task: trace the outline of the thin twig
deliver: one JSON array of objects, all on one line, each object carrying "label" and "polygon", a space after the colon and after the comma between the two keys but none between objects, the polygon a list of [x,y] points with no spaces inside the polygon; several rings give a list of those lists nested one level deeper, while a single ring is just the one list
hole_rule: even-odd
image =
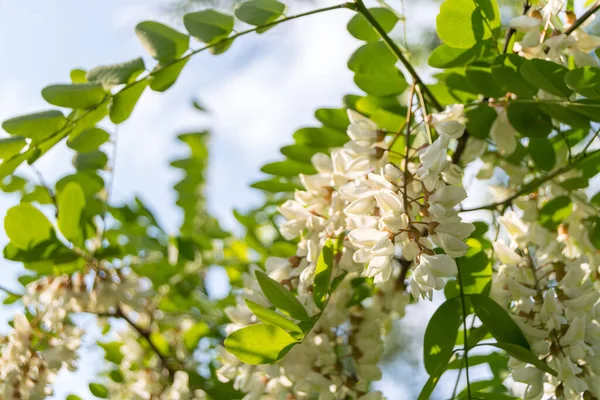
[{"label": "thin twig", "polygon": [[600,0],[597,0],[586,12],[571,25],[565,30],[564,34],[567,35],[571,34],[574,31],[579,27],[594,14],[600,9]]}]

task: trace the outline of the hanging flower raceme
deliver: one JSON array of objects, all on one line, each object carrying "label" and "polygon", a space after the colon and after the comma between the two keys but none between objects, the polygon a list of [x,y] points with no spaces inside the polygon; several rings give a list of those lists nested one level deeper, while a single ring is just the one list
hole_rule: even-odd
[{"label": "hanging flower raceme", "polygon": [[[280,361],[271,366],[248,366],[224,352],[219,375],[223,381],[233,380],[236,388],[257,399],[263,393],[278,394],[287,393],[296,398],[304,398],[318,394],[322,399],[359,398],[377,398],[377,394],[366,394],[368,383],[381,377],[378,363],[383,353],[382,336],[385,323],[392,316],[402,316],[409,300],[404,281],[407,275],[411,276],[410,291],[415,299],[432,297],[433,291],[442,289],[446,278],[457,274],[456,258],[464,255],[468,247],[464,242],[475,227],[461,220],[455,207],[467,196],[461,182],[462,170],[452,163],[448,153],[451,143],[464,134],[466,121],[460,104],[426,118],[438,136],[433,143],[415,149],[407,145],[408,154],[399,161],[391,161],[385,134],[370,120],[354,111],[349,111],[348,144],[327,154],[317,154],[312,159],[317,175],[299,175],[305,190],[295,192],[294,199],[283,203],[279,210],[286,220],[281,226],[281,234],[287,239],[299,238],[297,253],[289,259],[269,258],[265,265],[269,277],[291,289],[309,314],[320,317],[307,336]],[[329,304],[322,312],[314,302],[313,289],[318,259],[327,243],[332,240],[339,243],[334,276],[343,279],[331,296]],[[258,321],[246,304],[241,301],[225,311],[232,321],[230,332]],[[271,306],[258,283],[247,274],[241,296],[263,306]],[[373,286],[364,287],[374,299],[367,303],[353,301],[355,288],[370,278]],[[348,357],[353,367],[348,370]]]}]

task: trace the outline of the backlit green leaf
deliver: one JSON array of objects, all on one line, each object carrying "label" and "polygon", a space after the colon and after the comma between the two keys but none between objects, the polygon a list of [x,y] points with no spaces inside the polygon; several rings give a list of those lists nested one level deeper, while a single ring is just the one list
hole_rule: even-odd
[{"label": "backlit green leaf", "polygon": [[84,83],[80,84],[60,84],[47,86],[42,91],[43,98],[49,103],[55,106],[78,109],[86,109],[97,105],[101,103],[107,95],[102,85],[98,83]]},{"label": "backlit green leaf", "polygon": [[145,70],[145,64],[142,58],[139,58],[125,62],[111,65],[99,66],[92,69],[87,73],[87,80],[91,82],[98,82],[107,85],[112,85],[127,84],[131,82],[140,74]]},{"label": "backlit green leaf", "polygon": [[189,37],[186,35],[168,26],[158,22],[152,21],[146,21],[139,23],[136,27],[136,33],[143,46],[150,55],[161,63],[173,61],[181,56],[189,48]]},{"label": "backlit green leaf", "polygon": [[95,127],[76,132],[76,135],[70,135],[67,141],[67,146],[78,152],[89,152],[98,149],[103,144],[109,140],[110,136],[105,130]]},{"label": "backlit green leaf", "polygon": [[[349,33],[357,39],[369,42],[379,40],[379,35],[367,20],[362,13],[357,13],[352,17],[347,26]],[[385,31],[388,34],[394,27],[399,19],[390,9],[381,7],[376,8],[370,8],[369,11]]]},{"label": "backlit green leaf", "polygon": [[265,25],[278,19],[282,15],[285,10],[285,5],[275,0],[250,0],[242,3],[235,11],[235,16],[242,21],[254,26]]},{"label": "backlit green leaf", "polygon": [[264,294],[273,305],[282,311],[294,318],[303,321],[307,321],[311,319],[305,309],[300,302],[289,290],[260,270],[256,270],[255,274],[259,284]]},{"label": "backlit green leaf", "polygon": [[446,367],[452,355],[458,332],[460,326],[462,321],[461,312],[461,302],[460,298],[453,298],[448,300],[439,307],[429,321],[424,338],[424,363],[426,371],[432,376],[440,374]]},{"label": "backlit green leaf", "polygon": [[79,185],[75,182],[71,182],[66,185],[62,191],[57,194],[58,210],[58,227],[66,239],[78,245],[83,244],[84,234],[82,224],[82,215],[85,208],[86,202],[85,194]]},{"label": "backlit green leaf", "polygon": [[128,119],[143,92],[151,81],[152,77],[148,77],[134,83],[134,84],[125,88],[114,95],[110,111],[110,118],[113,123],[118,124],[123,122]]},{"label": "backlit green leaf", "polygon": [[271,364],[281,359],[291,348],[297,342],[286,332],[282,329],[273,325],[261,324],[254,324],[235,331],[225,339],[224,344],[225,348],[243,362],[250,365]]},{"label": "backlit green leaf", "polygon": [[52,225],[41,211],[29,203],[22,203],[9,209],[6,214],[4,221],[4,227],[11,244],[17,249],[28,250],[43,242],[51,240],[54,236],[54,233]]},{"label": "backlit green leaf", "polygon": [[12,135],[30,138],[35,142],[41,141],[58,132],[66,125],[67,120],[61,112],[57,110],[51,110],[14,117],[3,122],[2,126],[5,131]]},{"label": "backlit green leaf", "polygon": [[186,14],[183,18],[184,24],[189,33],[201,41],[207,43],[211,43],[227,37],[232,32],[234,24],[234,17],[229,15],[210,9],[200,11]]}]

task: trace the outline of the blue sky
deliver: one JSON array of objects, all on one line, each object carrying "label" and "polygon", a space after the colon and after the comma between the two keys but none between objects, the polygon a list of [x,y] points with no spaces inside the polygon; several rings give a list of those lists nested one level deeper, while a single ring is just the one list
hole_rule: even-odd
[{"label": "blue sky", "polygon": [[[261,193],[248,187],[249,183],[262,177],[259,169],[262,164],[278,159],[278,148],[291,141],[291,134],[299,127],[314,124],[313,111],[319,107],[340,107],[344,93],[358,92],[346,67],[346,59],[360,44],[346,32],[345,25],[352,13],[345,9],[286,23],[262,35],[249,35],[237,41],[227,53],[216,57],[206,53],[195,57],[186,67],[177,84],[165,94],[145,92],[130,120],[119,127],[117,169],[113,194],[115,199],[128,199],[135,195],[141,196],[168,229],[175,230],[180,220],[180,214],[174,206],[175,197],[171,187],[178,177],[177,172],[167,167],[169,161],[186,149],[175,142],[176,133],[207,128],[212,131],[208,192],[209,208],[229,226],[233,226],[232,208],[245,208],[260,201]],[[121,62],[143,55],[151,67],[154,62],[146,56],[134,33],[134,26],[143,19],[156,19],[176,26],[181,23],[164,11],[169,1],[149,0],[104,0],[100,1],[54,0],[50,1],[0,0],[0,112],[0,121],[15,115],[48,108],[40,94],[41,88],[52,83],[68,82],[70,69],[77,67],[88,69],[97,65]],[[94,342],[92,337],[82,353],[81,370],[75,376],[62,373],[56,386],[56,399],[64,399],[67,393],[76,393],[85,399],[90,398],[86,383],[99,367],[101,355],[93,351]],[[70,170],[71,154],[62,144],[42,158],[37,165],[49,182]],[[429,4],[421,3],[418,12],[410,13],[412,31],[415,36],[422,21],[433,22],[436,10]],[[416,331],[422,330],[434,306],[412,310],[409,326]],[[3,285],[14,288],[19,266],[0,260]],[[196,97],[212,112],[206,117],[190,107],[190,100]],[[315,4],[293,5],[289,15],[313,7],[338,3],[334,1],[320,1]],[[3,195],[0,199],[0,219],[14,199]],[[398,399],[398,387],[389,378],[383,385]],[[5,306],[0,315],[5,321],[15,310]],[[114,133],[115,127],[106,122],[102,127]],[[7,243],[3,231],[0,235],[0,245]]]}]

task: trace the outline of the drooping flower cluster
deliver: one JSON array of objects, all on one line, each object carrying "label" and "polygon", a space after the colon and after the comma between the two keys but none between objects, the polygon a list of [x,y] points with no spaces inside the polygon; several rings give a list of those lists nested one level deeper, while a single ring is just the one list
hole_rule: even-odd
[{"label": "drooping flower cluster", "polygon": [[[530,343],[533,352],[558,373],[554,376],[526,363],[512,359],[510,365],[512,377],[515,381],[526,384],[524,398],[533,400],[549,397],[575,400],[600,397],[600,321],[598,317],[600,295],[591,278],[597,273],[593,254],[575,250],[585,248],[587,243],[580,243],[576,238],[569,238],[567,220],[559,230],[558,235],[533,221],[523,221],[511,210],[500,219],[512,239],[511,248],[500,241],[494,244],[495,254],[501,264],[494,280],[493,296],[499,303],[508,307]],[[585,211],[585,204],[575,205],[574,215]]]},{"label": "drooping flower cluster", "polygon": [[[289,259],[268,258],[265,269],[271,278],[294,290],[310,316],[321,313],[312,300],[313,281],[318,258],[327,240],[343,239],[334,276],[347,275],[335,291],[312,331],[279,362],[271,366],[246,366],[223,350],[220,376],[223,381],[234,380],[236,388],[257,399],[264,393],[282,395],[288,393],[295,398],[309,398],[316,394],[325,399],[351,398],[377,399],[381,394],[367,392],[368,383],[381,377],[378,362],[383,354],[383,328],[390,317],[401,316],[408,301],[404,280],[411,269],[410,291],[415,299],[432,297],[433,291],[444,288],[444,278],[456,275],[457,267],[454,258],[464,255],[468,247],[463,241],[475,228],[461,220],[455,207],[466,197],[460,167],[452,163],[447,153],[452,140],[460,138],[466,129],[462,106],[457,105],[427,117],[428,122],[437,132],[437,139],[429,145],[405,146],[408,153],[397,157],[395,150],[388,149],[402,132],[390,142],[371,120],[353,111],[349,111],[350,123],[347,133],[351,140],[342,148],[332,150],[331,155],[317,154],[312,160],[318,174],[300,176],[304,189],[282,205],[279,212],[287,219],[279,229],[286,239],[299,238],[297,254]],[[230,331],[258,322],[241,298],[236,306],[225,310],[232,322]],[[247,275],[242,296],[261,305],[270,306],[257,282]],[[373,286],[368,286],[370,301],[351,302],[356,286],[366,278],[372,278]]]}]

